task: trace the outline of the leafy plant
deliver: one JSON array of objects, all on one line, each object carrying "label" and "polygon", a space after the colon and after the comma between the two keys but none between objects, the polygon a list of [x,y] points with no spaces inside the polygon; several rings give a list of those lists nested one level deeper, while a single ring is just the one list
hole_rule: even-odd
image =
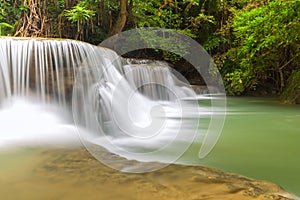
[{"label": "leafy plant", "polygon": [[0,22],[0,34],[1,36],[5,36],[9,34],[14,28],[15,27],[5,22]]},{"label": "leafy plant", "polygon": [[282,91],[285,85],[285,81],[289,75],[295,64],[293,63],[296,57],[299,53],[299,48],[300,34],[299,36],[300,24],[299,22],[300,18],[299,12],[300,6],[300,0],[290,1],[279,0],[277,1],[265,1],[261,6],[252,6],[250,2],[244,9],[236,10],[232,25],[234,30],[234,34],[236,38],[235,42],[237,46],[237,61],[240,65],[240,69],[245,68],[249,70],[250,77],[251,77],[262,84],[268,82],[276,88],[278,92]]},{"label": "leafy plant", "polygon": [[76,5],[72,7],[73,8],[69,10],[65,10],[62,15],[66,17],[71,23],[76,24],[77,24],[77,36],[74,38],[76,39],[79,37],[83,37],[83,32],[84,26],[95,14],[96,13],[92,10],[88,9],[87,2],[83,1],[81,1]]},{"label": "leafy plant", "polygon": [[233,95],[240,95],[244,93],[247,88],[252,87],[254,90],[255,88],[255,83],[250,71],[251,70],[245,70],[247,71],[240,69],[236,69],[236,70],[230,73],[227,73],[224,78],[225,84],[228,94]]},{"label": "leafy plant", "polygon": [[89,20],[90,18],[94,16],[94,11],[87,8],[87,3],[83,1],[81,2],[80,2],[69,10],[65,10],[64,14],[62,15],[66,16],[68,20],[69,20],[73,23],[82,23]]}]

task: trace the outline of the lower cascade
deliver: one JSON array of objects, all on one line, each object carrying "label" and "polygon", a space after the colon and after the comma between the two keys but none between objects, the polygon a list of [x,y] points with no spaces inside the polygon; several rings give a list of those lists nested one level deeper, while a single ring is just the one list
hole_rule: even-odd
[{"label": "lower cascade", "polygon": [[139,92],[148,97],[154,100],[166,100],[171,101],[177,98],[181,98],[194,96],[195,94],[188,84],[179,80],[172,72],[169,67],[165,66],[161,66],[144,64],[129,64],[123,66],[124,71],[126,79],[129,83],[131,85],[135,88],[137,88]]},{"label": "lower cascade", "polygon": [[[40,144],[61,142],[63,138],[67,141],[73,140],[77,128],[81,141],[94,156],[106,164],[125,171],[131,171],[130,167],[114,163],[110,160],[102,157],[98,152],[104,148],[111,152],[127,159],[148,162],[158,161],[165,163],[175,162],[196,138],[199,143],[203,143],[209,132],[203,124],[199,127],[202,118],[210,118],[212,112],[209,107],[199,106],[197,96],[188,83],[184,82],[183,78],[173,73],[171,69],[157,62],[137,64],[124,59],[111,50],[76,41],[68,40],[15,38],[3,37],[0,42],[0,147],[7,146],[11,144],[31,142]],[[154,165],[153,166],[149,171],[158,167]]]}]

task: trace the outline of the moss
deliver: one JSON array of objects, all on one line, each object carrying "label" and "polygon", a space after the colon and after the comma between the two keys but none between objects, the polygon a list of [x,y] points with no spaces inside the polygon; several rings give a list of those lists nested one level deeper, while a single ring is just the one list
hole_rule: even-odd
[{"label": "moss", "polygon": [[281,102],[288,104],[300,104],[300,70],[295,70],[288,79],[287,84],[282,93],[280,99],[281,97]]}]

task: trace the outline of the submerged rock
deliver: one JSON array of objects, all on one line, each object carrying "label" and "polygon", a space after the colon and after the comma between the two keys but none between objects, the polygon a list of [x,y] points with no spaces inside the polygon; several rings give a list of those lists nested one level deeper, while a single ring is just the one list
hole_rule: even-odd
[{"label": "submerged rock", "polygon": [[[160,170],[149,173],[141,174],[132,174],[124,173],[114,170],[103,165],[91,156],[83,149],[75,150],[63,150],[47,151],[43,153],[48,157],[47,161],[39,166],[36,170],[36,174],[47,179],[49,178],[53,181],[67,182],[75,187],[80,186],[77,190],[88,191],[92,191],[84,198],[91,199],[94,197],[100,197],[97,199],[137,199],[141,200],[146,199],[191,199],[195,200],[204,199],[220,199],[224,200],[229,199],[245,200],[249,199],[274,200],[282,200],[295,199],[292,195],[286,192],[279,186],[273,183],[251,179],[246,177],[235,174],[223,172],[219,170],[200,166],[191,166],[177,165],[173,164]],[[103,154],[111,156],[112,159],[116,159],[116,156],[103,150]]]}]

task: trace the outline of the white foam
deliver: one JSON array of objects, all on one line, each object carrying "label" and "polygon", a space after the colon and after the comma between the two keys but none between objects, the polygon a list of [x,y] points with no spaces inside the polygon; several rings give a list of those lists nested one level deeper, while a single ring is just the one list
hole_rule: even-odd
[{"label": "white foam", "polygon": [[47,105],[28,100],[29,99],[15,98],[5,103],[0,112],[0,147],[6,147],[20,145],[61,145],[78,144],[79,142],[76,132],[76,127],[65,118],[66,114],[56,105]]}]

